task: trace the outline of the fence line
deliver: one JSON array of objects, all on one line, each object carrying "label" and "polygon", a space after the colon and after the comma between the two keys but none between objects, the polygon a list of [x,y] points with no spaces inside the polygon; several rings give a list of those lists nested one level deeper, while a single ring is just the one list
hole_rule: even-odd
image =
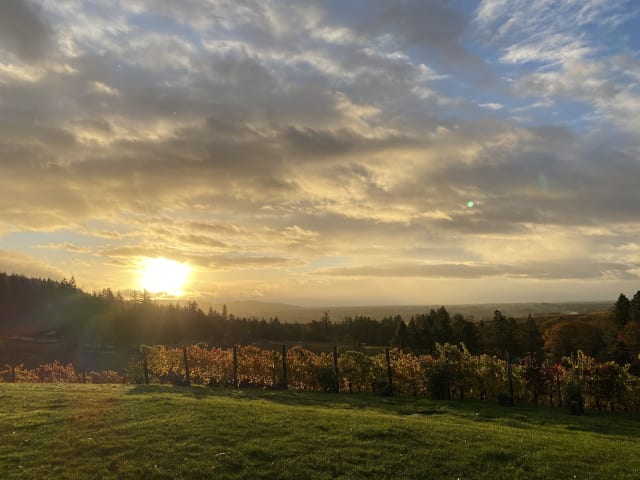
[{"label": "fence line", "polygon": [[488,355],[472,356],[463,345],[437,345],[435,355],[415,355],[388,348],[381,354],[369,355],[356,351],[339,352],[336,346],[331,352],[315,353],[298,346],[287,348],[284,344],[280,351],[237,345],[227,349],[195,345],[173,348],[161,346],[140,346],[141,359],[131,364],[123,374],[113,371],[95,372],[82,369],[77,374],[73,365],[56,362],[29,369],[21,365],[7,365],[0,372],[0,382],[148,383],[212,386],[278,388],[333,392],[372,392],[390,395],[421,395],[444,399],[459,398],[496,399],[507,405],[524,402],[557,406],[570,406],[580,412],[584,408],[640,413],[640,379],[629,371],[629,365],[619,365],[613,362],[600,363],[580,352],[574,357],[564,359],[562,363],[539,362],[531,356],[512,363]]}]

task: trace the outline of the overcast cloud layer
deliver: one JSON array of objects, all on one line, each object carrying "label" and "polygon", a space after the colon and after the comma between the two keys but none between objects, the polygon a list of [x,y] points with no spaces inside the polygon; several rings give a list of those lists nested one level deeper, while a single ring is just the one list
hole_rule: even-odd
[{"label": "overcast cloud layer", "polygon": [[0,270],[59,278],[73,275],[83,288],[137,289],[135,269],[145,257],[164,257],[189,263],[195,270],[188,294],[202,301],[253,298],[311,304],[479,302],[533,300],[606,299],[640,288],[640,6],[636,1],[558,0],[451,2],[424,0],[313,1],[309,2],[214,0],[7,0],[0,3]]}]

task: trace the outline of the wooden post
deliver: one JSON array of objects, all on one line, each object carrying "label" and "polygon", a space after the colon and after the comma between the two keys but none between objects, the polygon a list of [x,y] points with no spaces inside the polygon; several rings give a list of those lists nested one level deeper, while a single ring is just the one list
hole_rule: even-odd
[{"label": "wooden post", "polygon": [[390,352],[389,348],[385,348],[385,354],[387,366],[387,371],[388,381],[387,390],[385,393],[390,396],[393,396],[393,390],[394,392],[393,385],[392,370],[391,365]]},{"label": "wooden post", "polygon": [[559,372],[556,371],[555,374],[556,387],[557,393],[558,403],[558,407],[562,408],[563,405],[562,398],[561,378]]},{"label": "wooden post", "polygon": [[145,351],[141,349],[141,351],[143,359],[143,366],[144,384],[147,385],[149,384],[149,379],[148,364],[147,355]]},{"label": "wooden post", "polygon": [[12,374],[11,378],[11,382],[15,384],[16,378],[15,366],[12,366],[11,369],[11,374]]},{"label": "wooden post", "polygon": [[237,351],[237,347],[235,344],[233,347],[233,388],[238,388],[238,362]]},{"label": "wooden post", "polygon": [[449,361],[447,358],[445,361],[445,400],[450,400],[452,399],[450,386],[450,370]]},{"label": "wooden post", "polygon": [[509,393],[509,405],[512,406],[514,405],[513,384],[512,373],[512,369],[511,365],[509,352],[507,350],[506,354],[507,370],[508,379]]},{"label": "wooden post", "polygon": [[190,370],[187,351],[187,347],[183,345],[183,359],[185,374],[185,385],[187,386],[191,386],[190,377]]},{"label": "wooden post", "polygon": [[287,358],[286,345],[282,345],[282,381],[281,386],[284,390],[288,389],[288,381],[287,362]]},{"label": "wooden post", "polygon": [[83,368],[82,373],[82,382],[83,384],[86,383],[86,370],[87,369]]},{"label": "wooden post", "polygon": [[339,391],[339,382],[340,384],[339,378],[338,361],[338,357],[337,346],[334,346],[333,349],[333,377],[334,375],[332,388],[333,392],[338,393]]}]

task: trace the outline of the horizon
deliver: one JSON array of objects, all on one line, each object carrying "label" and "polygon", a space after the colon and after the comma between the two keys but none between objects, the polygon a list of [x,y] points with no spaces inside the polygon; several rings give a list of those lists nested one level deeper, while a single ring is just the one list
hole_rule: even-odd
[{"label": "horizon", "polygon": [[[162,293],[158,296],[144,290],[131,289],[117,290],[107,286],[97,289],[89,289],[81,285],[75,286],[88,295],[99,294],[104,290],[111,290],[113,294],[120,294],[126,300],[132,300],[135,296],[148,295],[151,301],[162,304],[187,303],[195,300],[202,309],[223,307],[223,305],[243,304],[278,305],[300,309],[363,308],[395,308],[444,307],[448,308],[473,306],[478,307],[490,307],[514,305],[524,305],[531,304],[535,305],[584,304],[593,304],[614,303],[616,299],[606,298],[583,300],[565,299],[561,298],[557,300],[529,300],[515,301],[485,300],[469,303],[447,302],[398,303],[340,304],[297,304],[274,300],[266,300],[258,298],[242,298],[212,299],[191,297],[187,295],[173,296]],[[0,271],[0,274],[21,276],[29,278],[58,281],[75,281],[75,276],[66,276],[61,279],[46,277],[30,276],[23,273]],[[629,298],[633,297],[634,291],[618,292]],[[199,304],[198,300],[205,301]]]},{"label": "horizon", "polygon": [[[536,300],[514,302],[492,301],[486,301],[470,303],[441,302],[406,304],[389,304],[381,303],[359,304],[297,304],[257,299],[226,299],[205,303],[198,303],[196,299],[185,295],[179,296],[162,295],[158,297],[144,290],[140,291],[134,290],[114,290],[109,287],[90,291],[80,285],[75,285],[79,290],[88,295],[100,295],[106,290],[111,290],[112,294],[121,296],[126,301],[131,301],[143,294],[153,302],[162,305],[189,303],[195,300],[201,310],[205,310],[211,308],[216,311],[225,307],[241,307],[241,315],[247,315],[249,305],[266,309],[261,313],[276,312],[282,312],[279,307],[292,310],[326,310],[329,314],[332,309],[339,310],[390,309],[396,308],[401,310],[435,308],[444,307],[452,313],[458,313],[454,308],[463,309],[469,307],[495,309],[500,310],[504,307],[515,307],[528,305],[537,306],[566,306],[614,304],[615,299],[575,300],[560,300],[556,301]],[[43,280],[58,280],[41,277],[30,277],[21,273],[9,272],[0,272],[0,275],[14,275]],[[63,277],[62,282],[75,282],[75,276]],[[620,292],[628,298],[633,297],[633,292]],[[567,310],[562,313],[572,313]],[[542,313],[532,311],[528,313]]]},{"label": "horizon", "polygon": [[251,300],[306,306],[371,306],[614,301],[620,293],[633,294],[640,284],[640,52],[640,5],[631,0],[570,2],[477,0],[444,3],[430,0],[352,2],[314,1],[294,6],[280,0],[243,4],[195,0],[184,5],[142,1],[8,0],[0,8],[0,269],[56,279],[73,276],[84,290],[149,291],[160,301],[196,300],[200,305]]}]

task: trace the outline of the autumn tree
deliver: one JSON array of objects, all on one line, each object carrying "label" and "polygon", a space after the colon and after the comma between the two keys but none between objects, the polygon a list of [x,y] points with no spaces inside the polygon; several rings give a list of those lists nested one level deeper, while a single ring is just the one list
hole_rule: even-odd
[{"label": "autumn tree", "polygon": [[554,325],[545,331],[545,350],[557,359],[574,354],[579,350],[590,356],[595,356],[603,350],[605,346],[602,329],[585,322],[568,321]]}]

